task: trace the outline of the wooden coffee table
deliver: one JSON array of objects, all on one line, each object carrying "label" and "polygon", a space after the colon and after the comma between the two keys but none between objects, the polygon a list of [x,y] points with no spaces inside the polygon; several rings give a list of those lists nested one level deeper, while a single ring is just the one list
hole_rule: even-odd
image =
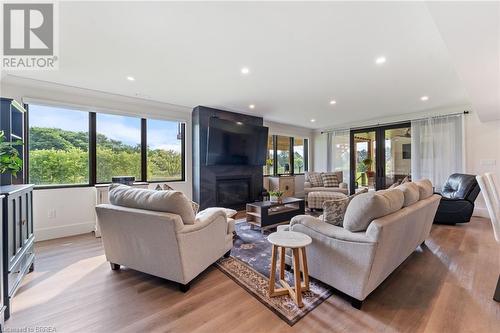
[{"label": "wooden coffee table", "polygon": [[249,224],[260,227],[262,232],[266,229],[274,227],[282,223],[287,222],[297,215],[305,214],[305,203],[303,199],[287,197],[281,203],[268,201],[256,202],[250,203],[246,205],[246,219]]},{"label": "wooden coffee table", "polygon": [[[295,301],[298,307],[303,307],[302,296],[302,291],[309,291],[309,281],[306,252],[306,246],[311,244],[312,240],[309,236],[298,232],[290,231],[282,231],[273,233],[268,236],[268,240],[272,245],[271,269],[269,283],[269,296],[272,297],[280,296],[289,294]],[[293,257],[293,264],[295,285],[293,289],[285,280],[285,252],[286,248],[292,249]],[[279,281],[283,288],[275,289],[276,268],[277,262],[276,255],[279,250],[280,254],[280,260]],[[301,263],[304,282],[303,284],[301,280]]]}]

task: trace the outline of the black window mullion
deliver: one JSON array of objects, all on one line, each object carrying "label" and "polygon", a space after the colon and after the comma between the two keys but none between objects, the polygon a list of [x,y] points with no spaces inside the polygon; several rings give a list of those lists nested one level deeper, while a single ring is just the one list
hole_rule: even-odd
[{"label": "black window mullion", "polygon": [[294,138],[292,137],[290,137],[290,144],[289,153],[290,157],[289,160],[290,166],[289,170],[290,174],[294,175],[295,174],[294,165]]},{"label": "black window mullion", "polygon": [[147,181],[147,121],[145,118],[141,118],[141,181]]},{"label": "black window mullion", "polygon": [[185,162],[186,164],[185,153],[185,137],[186,139],[185,133],[186,125],[185,123],[181,123],[181,138],[182,136],[181,143],[181,172],[182,172],[181,176],[181,180],[184,181],[185,179],[185,175],[186,167]]},{"label": "black window mullion", "polygon": [[96,168],[97,165],[96,160],[96,146],[97,142],[96,123],[96,112],[90,112],[89,115],[89,183],[92,187],[97,183]]},{"label": "black window mullion", "polygon": [[304,172],[308,171],[308,164],[309,162],[308,157],[309,159],[308,153],[309,149],[308,145],[309,141],[308,139],[304,139],[303,141],[304,147],[304,157],[303,155],[304,163]]},{"label": "black window mullion", "polygon": [[277,144],[278,138],[277,134],[272,136],[273,140],[273,176],[277,176],[278,174],[278,167],[277,163],[278,163]]}]

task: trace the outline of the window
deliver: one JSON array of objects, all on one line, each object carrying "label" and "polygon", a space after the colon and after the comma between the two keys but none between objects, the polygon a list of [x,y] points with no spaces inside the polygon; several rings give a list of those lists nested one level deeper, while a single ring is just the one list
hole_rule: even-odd
[{"label": "window", "polygon": [[96,179],[97,183],[106,183],[111,182],[113,176],[134,176],[136,180],[141,180],[141,119],[137,118],[122,116],[103,114],[96,114]]},{"label": "window", "polygon": [[291,166],[290,159],[290,137],[281,136],[277,136],[277,173],[280,174],[291,173],[290,164]]},{"label": "window", "polygon": [[294,144],[293,147],[294,174],[302,174],[306,170],[306,166],[307,162],[304,157],[305,157],[305,142],[307,142],[307,139],[299,138],[294,138],[293,141]]},{"label": "window", "polygon": [[29,138],[28,142],[29,148],[29,182],[39,185],[60,185],[89,184],[89,113],[71,109],[31,104],[29,108]]},{"label": "window", "polygon": [[148,162],[147,177],[148,181],[160,181],[183,180],[183,171],[184,165],[182,155],[183,157],[184,125],[177,122],[158,120],[147,119],[147,164]]},{"label": "window", "polygon": [[29,182],[39,187],[93,186],[97,183],[110,183],[113,176],[134,176],[137,181],[164,182],[169,181],[183,181],[185,177],[185,124],[180,122],[149,119],[82,111],[71,108],[29,104],[28,111],[29,134],[27,157]]},{"label": "window", "polygon": [[274,135],[270,135],[268,140],[267,161],[266,165],[264,167],[264,176],[270,176],[284,174],[302,174],[308,170],[308,139]]},{"label": "window", "polygon": [[268,138],[267,153],[266,161],[266,165],[264,165],[264,175],[273,175],[274,171],[274,151],[273,136],[269,136]]}]

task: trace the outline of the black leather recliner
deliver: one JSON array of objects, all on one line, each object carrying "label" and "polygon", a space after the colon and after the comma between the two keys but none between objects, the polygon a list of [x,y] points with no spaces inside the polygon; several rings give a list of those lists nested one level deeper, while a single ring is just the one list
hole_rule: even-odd
[{"label": "black leather recliner", "polygon": [[465,223],[470,221],[474,208],[474,202],[480,192],[480,188],[474,175],[462,174],[457,174],[450,175],[446,182],[441,193],[439,193],[442,197],[436,214],[434,219],[434,223],[445,224]]}]

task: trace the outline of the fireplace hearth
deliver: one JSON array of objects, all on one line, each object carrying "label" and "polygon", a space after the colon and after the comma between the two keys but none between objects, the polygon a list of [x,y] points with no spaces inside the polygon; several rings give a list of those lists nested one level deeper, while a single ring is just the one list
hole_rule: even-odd
[{"label": "fireplace hearth", "polygon": [[236,178],[217,178],[216,183],[216,205],[222,207],[234,208],[239,209],[244,206],[248,203],[253,201],[251,194],[251,177],[238,177]]}]

